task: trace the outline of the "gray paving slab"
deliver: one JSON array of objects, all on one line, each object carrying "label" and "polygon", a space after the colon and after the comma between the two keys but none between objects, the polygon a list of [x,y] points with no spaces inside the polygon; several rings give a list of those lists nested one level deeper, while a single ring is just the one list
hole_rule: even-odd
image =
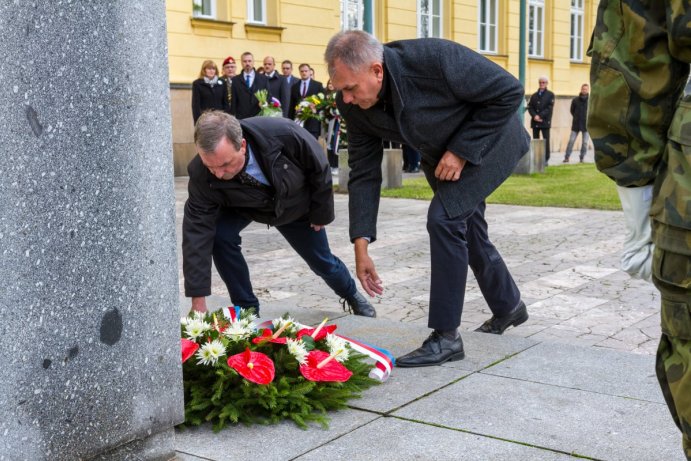
[{"label": "gray paving slab", "polygon": [[467,370],[441,367],[425,367],[423,368],[396,368],[386,382],[371,388],[363,393],[362,398],[349,401],[350,407],[381,413],[391,412],[428,394],[444,387],[466,376],[472,372]]},{"label": "gray paving slab", "polygon": [[176,431],[175,446],[181,460],[190,461],[200,458],[213,461],[231,461],[251,459],[276,460],[286,460],[291,459],[353,431],[365,424],[381,416],[372,413],[350,409],[328,414],[331,419],[328,430],[317,425],[311,426],[309,430],[303,430],[291,422],[283,422],[275,425],[263,426],[246,426],[242,425],[229,427],[215,434],[209,425]]},{"label": "gray paving slab", "polygon": [[683,460],[683,455],[680,446],[680,436],[670,417],[665,405],[656,403],[483,374],[476,373],[393,413],[395,416],[506,439],[537,446],[599,459],[616,460]]},{"label": "gray paving slab", "polygon": [[[381,319],[371,319],[353,316],[338,318],[338,333],[368,342],[388,350],[396,357],[409,352],[419,347],[432,330],[425,327],[401,323],[394,323]],[[534,340],[513,336],[506,336],[502,337],[472,332],[462,332],[466,356],[463,360],[444,364],[444,367],[470,371],[476,371],[537,344]],[[399,369],[395,369],[393,373],[398,373]]]},{"label": "gray paving slab", "polygon": [[391,418],[385,418],[376,420],[338,439],[295,459],[301,461],[342,460],[365,461],[377,460],[382,461],[433,460],[437,461],[480,460],[533,460],[550,461],[575,460],[571,456],[564,454],[468,433]]},{"label": "gray paving slab", "polygon": [[664,399],[660,391],[655,374],[655,357],[639,355],[598,348],[588,348],[564,344],[542,343],[492,367],[485,369],[483,373],[570,388],[611,395],[650,401],[664,404]]}]

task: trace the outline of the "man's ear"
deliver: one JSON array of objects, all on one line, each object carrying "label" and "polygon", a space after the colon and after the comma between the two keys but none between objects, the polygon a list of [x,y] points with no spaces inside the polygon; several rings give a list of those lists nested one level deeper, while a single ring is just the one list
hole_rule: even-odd
[{"label": "man's ear", "polygon": [[381,63],[377,62],[373,64],[372,65],[372,69],[375,75],[379,81],[383,80],[383,67]]}]

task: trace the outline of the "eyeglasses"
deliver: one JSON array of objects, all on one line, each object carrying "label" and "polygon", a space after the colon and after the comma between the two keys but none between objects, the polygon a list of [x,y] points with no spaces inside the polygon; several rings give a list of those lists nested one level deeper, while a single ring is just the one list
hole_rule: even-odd
[{"label": "eyeglasses", "polygon": [[539,81],[540,84],[546,84],[549,82],[545,81]]}]

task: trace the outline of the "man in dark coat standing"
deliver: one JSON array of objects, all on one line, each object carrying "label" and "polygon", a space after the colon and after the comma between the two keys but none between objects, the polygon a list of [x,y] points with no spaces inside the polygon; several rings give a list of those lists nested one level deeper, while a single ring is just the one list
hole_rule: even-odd
[{"label": "man in dark coat standing", "polygon": [[500,255],[489,239],[484,214],[486,197],[510,175],[518,161],[529,150],[529,137],[516,113],[524,91],[519,82],[503,69],[482,56],[455,42],[437,39],[404,40],[382,45],[377,39],[362,31],[345,31],[334,36],[328,44],[325,57],[332,83],[339,92],[337,99],[338,107],[348,126],[350,237],[354,244],[357,278],[370,297],[383,292],[382,282],[368,253],[368,246],[376,241],[376,225],[381,185],[382,139],[407,144],[422,153],[422,170],[435,193],[428,210],[427,227],[430,238],[431,276],[428,326],[434,330],[421,347],[397,360],[398,366],[411,367],[436,365],[465,357],[459,330],[468,266],[472,269],[493,315],[477,331],[500,334],[507,328],[526,322],[528,314],[517,287]]},{"label": "man in dark coat standing", "polygon": [[579,132],[582,133],[582,141],[580,153],[580,162],[583,163],[588,148],[589,140],[589,136],[586,125],[587,119],[587,112],[589,93],[589,84],[582,84],[579,96],[573,98],[570,109],[570,112],[573,118],[571,132],[565,153],[563,163],[568,163],[571,155],[574,144]]},{"label": "man in dark coat standing", "polygon": [[315,273],[324,280],[356,315],[376,317],[375,309],[357,290],[354,280],[341,260],[330,252],[325,226],[335,219],[331,175],[322,149],[316,141],[291,121],[284,118],[256,117],[240,121],[221,111],[203,113],[195,126],[194,139],[198,154],[189,164],[189,197],[184,208],[183,231],[183,267],[186,297],[192,297],[192,308],[197,311],[206,312],[205,297],[210,294],[212,254],[218,272],[227,286],[233,304],[243,307],[255,307],[259,314],[259,303],[253,291],[247,265],[241,251],[241,231],[253,221],[273,226],[278,230]]},{"label": "man in dark coat standing", "polygon": [[243,70],[240,74],[233,77],[231,87],[232,95],[230,111],[236,118],[241,119],[256,116],[260,111],[259,102],[255,95],[256,92],[263,89],[268,91],[268,100],[272,96],[267,77],[255,71],[253,55],[248,52],[242,53],[241,60]]},{"label": "man in dark coat standing", "polygon": [[[300,64],[299,69],[301,80],[292,86],[291,91],[291,104],[289,118],[294,119],[296,115],[295,106],[306,97],[325,92],[322,83],[311,78],[310,67],[308,64]],[[315,137],[315,139],[320,137],[321,131],[321,122],[313,118],[304,121],[303,127]]]},{"label": "man in dark coat standing", "polygon": [[267,78],[269,83],[269,89],[272,96],[279,100],[283,114],[286,119],[289,115],[290,97],[290,87],[286,78],[279,74],[279,73],[275,68],[275,59],[271,56],[266,56],[263,61],[264,74]]},{"label": "man in dark coat standing", "polygon": [[533,133],[533,139],[540,139],[540,132],[545,142],[545,164],[548,164],[550,157],[550,131],[552,114],[555,101],[555,95],[547,89],[548,81],[547,77],[544,76],[539,78],[539,90],[533,94],[530,99],[527,108],[531,118],[531,126]]}]

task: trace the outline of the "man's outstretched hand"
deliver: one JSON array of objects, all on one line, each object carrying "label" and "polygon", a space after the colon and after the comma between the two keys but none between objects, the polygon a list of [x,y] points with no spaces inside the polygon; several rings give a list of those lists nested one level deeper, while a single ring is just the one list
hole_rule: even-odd
[{"label": "man's outstretched hand", "polygon": [[368,243],[367,240],[361,238],[355,240],[356,275],[359,280],[364,291],[371,297],[383,294],[383,288],[382,283],[377,273],[373,261],[369,256],[367,250]]}]

